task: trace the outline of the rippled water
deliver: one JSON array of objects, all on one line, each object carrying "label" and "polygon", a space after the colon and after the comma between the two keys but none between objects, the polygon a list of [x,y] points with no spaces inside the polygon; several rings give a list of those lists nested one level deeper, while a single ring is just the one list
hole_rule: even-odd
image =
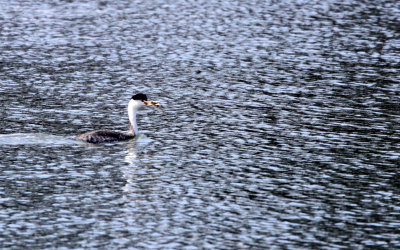
[{"label": "rippled water", "polygon": [[[0,247],[5,248],[188,248],[389,248],[400,248],[400,172],[399,168],[400,74],[400,5],[398,1],[304,1],[298,0],[270,1],[72,1],[15,1],[0,1],[0,170]],[[163,109],[144,109],[138,116],[141,135],[133,141],[91,146],[74,140],[74,135],[96,129],[128,130],[126,107],[130,96],[141,91],[163,104]]]}]

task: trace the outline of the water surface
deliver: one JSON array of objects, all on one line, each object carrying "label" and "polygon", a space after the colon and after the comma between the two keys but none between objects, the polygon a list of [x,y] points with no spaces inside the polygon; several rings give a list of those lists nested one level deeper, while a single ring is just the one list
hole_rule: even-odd
[{"label": "water surface", "polygon": [[[400,248],[400,184],[399,159],[400,84],[399,28],[400,4],[396,1],[363,2],[359,1],[188,1],[60,1],[15,1],[0,1],[0,204],[0,247],[5,248],[189,248],[243,249],[250,248]],[[129,130],[126,107],[130,97],[139,91],[162,103],[163,109],[147,109],[140,112],[138,122],[142,134],[135,140],[91,146],[74,140],[76,134],[98,129]]]}]

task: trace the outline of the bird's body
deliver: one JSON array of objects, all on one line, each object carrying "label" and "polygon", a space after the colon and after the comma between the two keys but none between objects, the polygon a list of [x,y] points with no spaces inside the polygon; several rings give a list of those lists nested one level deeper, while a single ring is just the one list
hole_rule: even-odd
[{"label": "bird's body", "polygon": [[94,144],[106,142],[121,141],[132,139],[135,137],[135,134],[129,133],[123,133],[107,130],[97,130],[99,131],[94,131],[85,133],[77,136],[76,139],[84,141],[91,143],[96,143]]},{"label": "bird's body", "polygon": [[77,136],[76,139],[84,141],[90,143],[100,143],[118,141],[122,141],[132,139],[138,134],[138,130],[136,120],[136,113],[141,107],[146,106],[151,106],[160,107],[159,103],[154,101],[147,101],[147,96],[143,94],[136,94],[130,99],[128,106],[128,113],[130,124],[130,129],[128,133],[124,133],[116,132],[108,130],[101,130],[89,132],[82,134]]}]

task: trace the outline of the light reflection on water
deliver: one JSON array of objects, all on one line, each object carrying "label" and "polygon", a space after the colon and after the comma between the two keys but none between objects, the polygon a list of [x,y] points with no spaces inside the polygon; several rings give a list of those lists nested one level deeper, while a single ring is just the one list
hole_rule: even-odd
[{"label": "light reflection on water", "polygon": [[[400,248],[400,174],[398,169],[400,135],[398,29],[399,3],[393,0],[374,3],[355,1],[289,1],[278,2],[238,1],[190,1],[167,3],[163,1],[73,2],[1,2],[0,34],[2,57],[0,63],[0,168],[0,246],[4,248],[185,248]],[[126,106],[131,95],[141,91],[164,104],[161,110],[148,109],[139,111],[138,120],[141,135],[136,140],[100,145],[90,145],[74,140],[77,134],[96,129],[129,130]]]}]

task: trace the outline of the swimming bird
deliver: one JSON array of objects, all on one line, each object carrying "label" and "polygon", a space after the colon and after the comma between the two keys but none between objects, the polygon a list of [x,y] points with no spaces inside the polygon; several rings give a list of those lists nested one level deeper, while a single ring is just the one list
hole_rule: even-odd
[{"label": "swimming bird", "polygon": [[128,133],[124,133],[116,132],[108,130],[101,130],[89,132],[82,134],[77,136],[76,139],[91,143],[100,143],[118,141],[128,140],[134,138],[138,133],[138,129],[136,119],[136,114],[138,110],[142,107],[147,106],[151,106],[160,107],[159,102],[155,101],[148,101],[146,94],[138,93],[140,94],[133,95],[129,102],[128,107],[128,115],[130,123],[130,129]]}]

